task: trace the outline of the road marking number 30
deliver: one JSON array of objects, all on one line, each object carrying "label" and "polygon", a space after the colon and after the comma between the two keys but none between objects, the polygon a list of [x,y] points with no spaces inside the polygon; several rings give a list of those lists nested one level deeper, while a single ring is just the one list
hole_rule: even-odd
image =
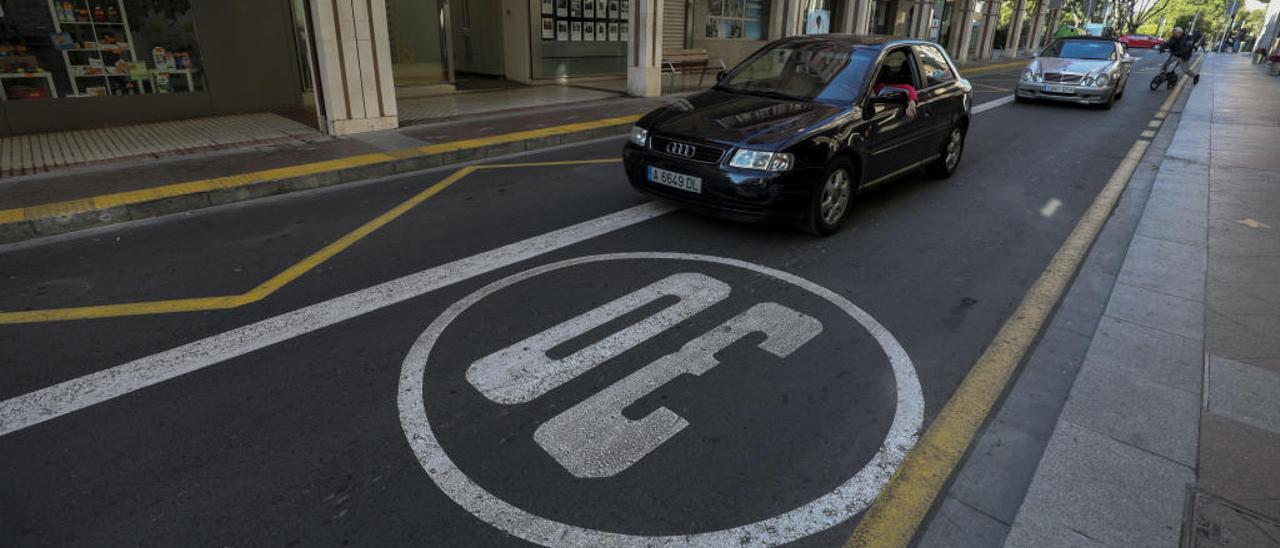
[{"label": "road marking number 30", "polygon": [[[688,421],[663,406],[637,421],[623,416],[624,409],[683,374],[701,375],[720,364],[714,355],[753,332],[766,335],[758,347],[784,359],[824,330],[819,320],[776,303],[759,303],[687,343],[680,349],[649,364],[545,422],[534,431],[534,441],[570,473],[579,478],[607,478],[624,471],[688,426]],[[731,292],[728,284],[699,273],[674,274],[475,361],[465,374],[469,382],[492,402],[509,405],[529,402],[726,299]],[[611,321],[664,297],[676,297],[678,301],[647,317],[565,357],[553,360],[547,352]]]}]

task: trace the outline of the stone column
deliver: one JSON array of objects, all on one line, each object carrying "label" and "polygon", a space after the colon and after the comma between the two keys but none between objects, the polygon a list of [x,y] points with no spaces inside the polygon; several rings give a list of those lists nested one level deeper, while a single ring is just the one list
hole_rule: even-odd
[{"label": "stone column", "polygon": [[915,0],[915,19],[912,24],[911,37],[922,39],[927,39],[932,20],[933,2],[929,0]]},{"label": "stone column", "polygon": [[662,0],[631,0],[631,7],[629,31],[630,35],[627,48],[627,90],[629,95],[643,97],[659,96],[662,92],[662,74],[661,70],[662,48]]},{"label": "stone column", "polygon": [[1045,33],[1045,27],[1047,11],[1046,0],[1036,0],[1031,24],[1030,33],[1027,43],[1028,49],[1032,50],[1033,54],[1040,48],[1040,43]]},{"label": "stone column", "polygon": [[319,113],[324,131],[333,136],[396,128],[398,124],[397,106],[389,55],[390,45],[385,0],[327,0],[309,2],[311,21],[310,34],[314,44]]},{"label": "stone column", "polygon": [[853,6],[853,22],[852,33],[860,35],[870,34],[870,21],[874,0],[855,0]]},{"label": "stone column", "polygon": [[1014,9],[1011,20],[1009,31],[1007,34],[1004,51],[1006,56],[1017,57],[1020,48],[1022,29],[1026,12],[1026,4],[1027,0],[1016,0]]},{"label": "stone column", "polygon": [[967,0],[954,0],[951,20],[949,24],[951,30],[947,42],[944,46],[952,55],[954,59],[960,40],[960,35],[962,31],[960,25],[966,9]]},{"label": "stone column", "polygon": [[[973,37],[972,32],[973,27],[972,23],[977,0],[960,0],[963,1],[962,9],[958,11],[960,18],[960,24],[963,25],[959,33],[959,37],[956,48],[953,54],[954,60],[958,63],[964,63],[968,61],[968,54]],[[957,34],[953,30],[953,35]]]},{"label": "stone column", "polygon": [[855,34],[857,5],[862,0],[837,0],[841,7],[840,11],[842,15],[837,26],[834,21],[831,26],[832,32],[848,33]]},{"label": "stone column", "polygon": [[981,40],[977,54],[977,60],[982,60],[991,59],[993,52],[994,39],[999,21],[1000,11],[1000,2],[997,0],[987,0],[986,7],[981,27]]}]

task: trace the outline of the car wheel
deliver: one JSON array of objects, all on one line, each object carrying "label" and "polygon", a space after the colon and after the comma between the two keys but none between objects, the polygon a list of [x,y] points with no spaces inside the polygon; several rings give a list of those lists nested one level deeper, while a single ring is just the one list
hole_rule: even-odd
[{"label": "car wheel", "polygon": [[825,171],[822,184],[812,192],[802,223],[802,229],[816,236],[829,236],[837,230],[849,213],[854,187],[855,167],[846,159],[836,159]]},{"label": "car wheel", "polygon": [[961,127],[957,125],[953,127],[942,147],[939,158],[929,165],[930,175],[940,178],[947,178],[954,174],[959,164],[963,152],[965,135]]},{"label": "car wheel", "polygon": [[1105,101],[1099,104],[1099,108],[1105,110],[1109,110],[1113,107],[1116,100],[1115,93],[1109,95]]}]

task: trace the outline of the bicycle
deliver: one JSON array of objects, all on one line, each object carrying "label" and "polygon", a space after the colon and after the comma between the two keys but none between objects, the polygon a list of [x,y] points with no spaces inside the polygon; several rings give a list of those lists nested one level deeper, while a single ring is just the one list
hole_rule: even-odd
[{"label": "bicycle", "polygon": [[1162,65],[1161,69],[1151,81],[1149,86],[1152,91],[1158,90],[1161,84],[1165,84],[1167,89],[1173,89],[1177,81],[1180,70],[1182,66],[1182,60],[1170,54],[1170,58]]}]

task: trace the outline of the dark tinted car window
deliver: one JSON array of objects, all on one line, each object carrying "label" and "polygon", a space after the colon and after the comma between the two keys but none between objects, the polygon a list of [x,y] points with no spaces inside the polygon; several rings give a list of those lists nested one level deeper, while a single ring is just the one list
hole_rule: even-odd
[{"label": "dark tinted car window", "polygon": [[716,88],[725,91],[847,104],[853,103],[862,88],[869,67],[874,61],[874,53],[869,49],[833,42],[801,42],[778,44],[768,47],[749,58],[737,67]]},{"label": "dark tinted car window", "polygon": [[1041,57],[1050,57],[1099,60],[1113,60],[1115,56],[1115,47],[1112,41],[1074,40],[1057,40],[1049,46],[1041,53]]},{"label": "dark tinted car window", "polygon": [[949,82],[955,80],[955,76],[942,53],[934,46],[917,46],[917,53],[923,70],[924,86],[929,87]]}]

